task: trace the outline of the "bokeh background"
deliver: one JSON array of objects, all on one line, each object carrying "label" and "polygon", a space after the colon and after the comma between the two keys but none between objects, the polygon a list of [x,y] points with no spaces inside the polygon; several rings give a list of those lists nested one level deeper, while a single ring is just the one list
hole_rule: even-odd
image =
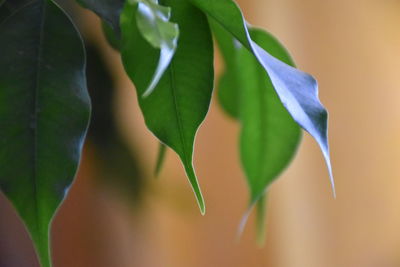
[{"label": "bokeh background", "polygon": [[[55,219],[52,231],[53,256],[56,267],[244,267],[400,267],[400,16],[400,2],[393,0],[242,0],[238,1],[250,23],[264,27],[274,34],[286,45],[300,68],[314,75],[319,81],[321,99],[330,112],[330,137],[332,160],[337,189],[337,200],[332,199],[327,172],[317,145],[309,136],[305,135],[299,152],[289,169],[271,186],[268,207],[266,241],[263,248],[257,247],[252,216],[240,241],[236,241],[237,228],[246,206],[248,195],[237,151],[238,125],[224,114],[214,97],[208,117],[199,132],[195,149],[195,165],[207,203],[207,215],[201,216],[177,156],[169,150],[165,166],[158,179],[154,178],[153,172],[157,151],[157,141],[146,129],[136,99],[134,88],[124,73],[117,53],[105,42],[98,19],[89,12],[73,6],[72,10],[77,18],[88,45],[93,68],[89,85],[92,96],[98,100],[98,111],[88,139],[78,177],[67,199]],[[38,267],[31,243],[9,203],[0,194],[0,267]],[[217,58],[216,63],[218,72],[222,66]],[[107,72],[111,75],[107,82]],[[104,62],[105,70],[100,67]]]}]

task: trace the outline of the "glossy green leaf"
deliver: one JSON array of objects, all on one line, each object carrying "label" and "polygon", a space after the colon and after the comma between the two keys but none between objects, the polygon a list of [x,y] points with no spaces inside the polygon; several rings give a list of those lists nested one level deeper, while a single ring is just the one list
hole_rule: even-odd
[{"label": "glossy green leaf", "polygon": [[120,15],[124,6],[125,0],[77,0],[82,6],[92,11],[98,15],[102,19],[110,25],[119,37],[120,33]]},{"label": "glossy green leaf", "polygon": [[252,53],[268,74],[275,89],[281,101],[296,122],[304,129],[312,135],[319,145],[324,156],[328,169],[334,195],[335,195],[334,182],[331,167],[327,134],[327,112],[318,99],[318,86],[316,81],[312,76],[290,66],[277,59],[272,56],[251,39],[248,31],[247,26],[240,9],[232,0],[187,0],[195,5],[217,23],[219,24],[230,33]]},{"label": "glossy green leaf", "polygon": [[[240,101],[240,105],[239,116],[242,128],[240,139],[241,160],[250,187],[251,195],[251,203],[255,203],[264,193],[266,189],[288,165],[295,153],[300,140],[301,132],[300,128],[295,122],[285,108],[277,95],[273,85],[262,67],[251,53],[243,47],[238,49],[237,56],[237,67],[236,76],[238,81]],[[294,65],[285,49],[270,35],[260,30],[252,30],[251,35],[254,41],[275,57],[290,65]]]},{"label": "glossy green leaf", "polygon": [[42,266],[51,266],[49,255],[49,225],[56,210],[64,198],[77,170],[90,113],[90,102],[87,92],[85,74],[85,56],[82,42],[76,29],[67,16],[52,1],[32,0],[7,14],[3,9],[0,26],[0,52],[0,165],[0,188],[12,203],[25,223],[35,244]]},{"label": "glossy green leaf", "polygon": [[176,50],[179,33],[178,25],[176,23],[170,22],[171,12],[171,8],[159,5],[157,0],[131,0],[126,3],[123,13],[123,18],[129,18],[135,15],[137,27],[146,41],[147,40],[154,48],[160,49],[158,64],[146,90],[142,93],[144,98],[151,94],[160,80],[170,63]]},{"label": "glossy green leaf", "polygon": [[[295,122],[282,104],[268,76],[255,57],[244,47],[236,42],[233,37],[224,30],[213,24],[213,29],[221,49],[228,46],[229,41],[233,49],[227,61],[225,56],[225,74],[235,78],[235,86],[218,88],[225,91],[225,95],[233,94],[239,100],[238,104],[229,104],[229,98],[223,99],[231,106],[235,106],[241,126],[240,147],[241,159],[251,193],[250,202],[250,208],[257,203],[257,225],[259,241],[262,240],[263,230],[261,224],[264,220],[264,212],[260,207],[264,206],[264,195],[267,188],[289,164],[295,153],[300,140],[301,132],[300,128]],[[260,30],[250,29],[252,39],[273,56],[290,65],[295,66],[287,52],[279,42],[269,34]],[[242,228],[247,217],[245,216]]]},{"label": "glossy green leaf", "polygon": [[169,21],[171,17],[171,8],[160,5],[154,0],[137,0],[137,12],[136,17],[137,21],[137,25],[144,38],[155,48],[161,48],[165,45],[171,49],[176,47],[177,39],[179,34],[178,25]]},{"label": "glossy green leaf", "polygon": [[[301,136],[301,129],[292,118],[281,102],[275,91],[270,79],[256,59],[246,48],[240,47],[237,53],[237,66],[236,77],[238,81],[240,105],[239,116],[241,123],[240,148],[242,165],[244,169],[251,192],[250,207],[259,201],[264,201],[263,197],[268,187],[281,173],[289,164],[296,152]],[[274,37],[261,30],[250,30],[253,40],[272,55],[282,61],[293,66],[294,65],[287,52]],[[263,221],[264,213],[258,208],[257,210],[259,221]],[[261,226],[257,225],[258,233],[262,234]],[[258,206],[263,205],[259,203]]]},{"label": "glossy green leaf", "polygon": [[148,81],[157,65],[159,52],[143,38],[138,29],[136,19],[131,16],[123,16],[121,21],[122,31],[122,57],[125,68],[129,76],[135,84],[138,93],[140,106],[144,115],[145,121],[148,127],[160,141],[170,147],[180,156],[193,189],[197,198],[201,212],[204,213],[205,209],[204,202],[192,164],[194,139],[198,128],[208,112],[213,86],[213,43],[208,23],[206,17],[197,9],[184,0],[170,0],[162,2],[173,9],[171,20],[180,25],[180,36],[177,51],[171,63],[153,93],[146,98],[140,97],[146,89]]}]

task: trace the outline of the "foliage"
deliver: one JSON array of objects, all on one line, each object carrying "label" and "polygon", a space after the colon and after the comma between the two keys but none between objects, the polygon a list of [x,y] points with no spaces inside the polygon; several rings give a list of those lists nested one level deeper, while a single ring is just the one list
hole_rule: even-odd
[{"label": "foliage", "polygon": [[[250,192],[249,211],[257,203],[259,230],[262,234],[265,209],[264,203],[267,188],[288,165],[296,152],[301,136],[300,127],[310,133],[318,143],[326,160],[333,190],[334,186],[330,165],[327,135],[327,113],[318,98],[318,85],[313,77],[297,69],[285,48],[270,34],[247,24],[238,6],[231,0],[96,0],[77,0],[82,6],[93,11],[102,19],[104,33],[114,48],[120,50],[124,68],[137,89],[138,101],[148,128],[160,140],[160,152],[155,173],[160,171],[167,147],[175,151],[181,160],[198,202],[201,213],[205,214],[205,205],[193,164],[193,148],[196,134],[208,111],[214,87],[213,51],[213,36],[216,40],[225,61],[225,70],[219,81],[218,99],[223,109],[241,124],[240,155]],[[89,120],[90,103],[86,85],[85,53],[81,38],[73,23],[58,5],[51,0],[0,0],[0,164],[0,188],[13,204],[27,227],[35,244],[42,266],[51,266],[49,251],[49,227],[54,214],[66,195],[76,173]],[[110,131],[91,138],[107,145],[102,148],[111,153],[127,153],[112,127]],[[100,126],[107,121],[94,120],[91,128]],[[108,98],[103,98],[93,98],[97,102]],[[125,163],[115,162],[115,166]]]}]

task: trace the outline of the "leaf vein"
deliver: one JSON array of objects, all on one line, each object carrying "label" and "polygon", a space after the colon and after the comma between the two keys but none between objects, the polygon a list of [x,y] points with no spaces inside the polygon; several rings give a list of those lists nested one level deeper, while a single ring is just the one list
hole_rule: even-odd
[{"label": "leaf vein", "polygon": [[187,158],[186,141],[183,132],[183,125],[181,115],[179,111],[179,105],[178,100],[176,94],[177,87],[176,86],[176,80],[174,68],[174,64],[175,63],[171,62],[169,73],[170,75],[171,91],[173,99],[175,112],[177,118],[178,130],[180,138],[182,145],[182,150],[183,156],[185,160],[185,164],[187,164],[188,163]]},{"label": "leaf vein", "polygon": [[42,46],[44,38],[44,32],[46,9],[46,4],[42,1],[41,14],[41,18],[39,35],[38,46],[36,51],[37,57],[37,62],[35,75],[34,86],[34,92],[33,115],[32,119],[33,121],[33,140],[34,138],[33,147],[33,152],[32,150],[33,158],[33,165],[34,193],[35,203],[34,203],[36,211],[36,221],[39,233],[41,232],[39,219],[40,215],[40,210],[38,206],[39,201],[38,196],[38,192],[39,190],[37,180],[37,151],[38,145],[37,147],[38,137],[38,119],[39,97],[39,90],[41,75],[41,70],[40,72],[41,64],[41,60],[43,52]]}]

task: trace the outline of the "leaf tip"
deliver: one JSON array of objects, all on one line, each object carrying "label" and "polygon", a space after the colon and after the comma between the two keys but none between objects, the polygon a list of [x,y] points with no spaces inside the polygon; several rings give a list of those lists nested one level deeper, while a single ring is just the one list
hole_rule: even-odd
[{"label": "leaf tip", "polygon": [[236,242],[239,242],[243,233],[248,220],[251,213],[252,208],[253,204],[251,204],[244,214],[239,224],[236,237]]},{"label": "leaf tip", "polygon": [[202,215],[205,215],[206,210],[204,198],[201,191],[200,186],[195,173],[192,163],[184,162],[184,167],[188,178],[192,189],[195,195],[200,211]]},{"label": "leaf tip", "polygon": [[160,55],[158,65],[154,74],[150,82],[150,83],[142,95],[143,98],[145,98],[152,94],[168,67],[175,53],[176,48],[168,49],[164,46],[162,46],[160,51]]},{"label": "leaf tip", "polygon": [[326,164],[328,171],[331,187],[332,192],[334,200],[335,198],[336,200],[336,194],[335,183],[333,174],[332,167],[330,159],[329,150],[328,146],[326,144],[326,148],[322,149],[323,154]]},{"label": "leaf tip", "polygon": [[200,206],[200,211],[202,216],[204,216],[206,212],[205,205],[204,204]]},{"label": "leaf tip", "polygon": [[147,98],[154,90],[158,81],[153,80],[151,84],[150,84],[142,95],[142,98]]},{"label": "leaf tip", "polygon": [[206,207],[204,199],[199,187],[198,186],[196,191],[193,187],[195,194],[196,198],[200,211],[201,215],[204,216],[206,212]]},{"label": "leaf tip", "polygon": [[328,169],[329,175],[331,186],[333,197],[335,200],[337,196],[336,193],[335,183],[333,175],[331,166],[330,162],[326,164],[328,164]]}]

